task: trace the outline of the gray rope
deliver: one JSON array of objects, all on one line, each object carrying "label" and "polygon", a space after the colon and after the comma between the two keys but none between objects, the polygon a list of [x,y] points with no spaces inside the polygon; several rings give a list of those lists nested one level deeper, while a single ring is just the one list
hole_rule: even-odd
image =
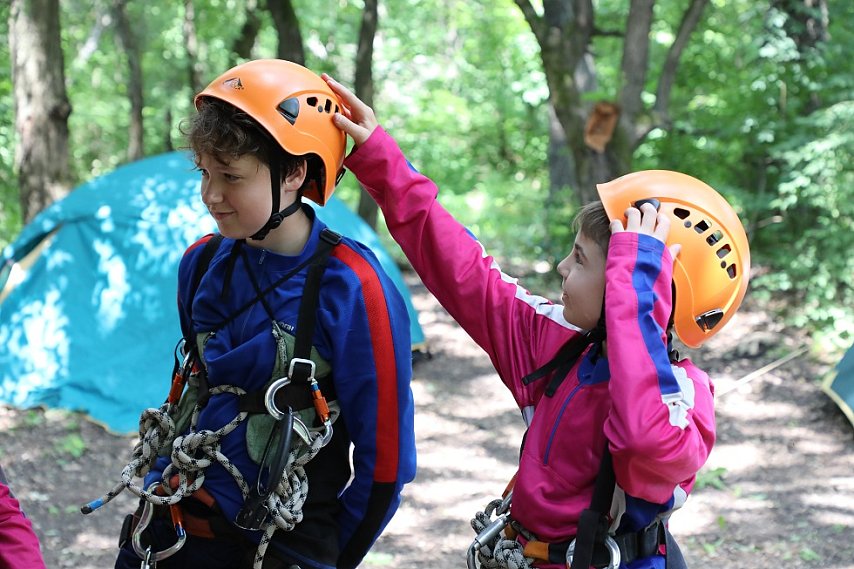
[{"label": "gray rope", "polygon": [[[533,558],[526,558],[523,553],[523,545],[517,541],[505,538],[500,532],[495,538],[481,545],[477,552],[478,563],[482,569],[532,569]],[[476,512],[474,517],[470,522],[472,529],[479,535],[492,521],[492,515],[499,506],[503,504],[503,499],[495,499],[489,503],[482,512]]]}]

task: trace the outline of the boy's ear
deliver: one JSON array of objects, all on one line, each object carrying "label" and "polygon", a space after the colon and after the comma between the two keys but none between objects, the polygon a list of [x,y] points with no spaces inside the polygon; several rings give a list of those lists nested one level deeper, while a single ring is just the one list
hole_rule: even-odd
[{"label": "boy's ear", "polygon": [[303,159],[297,168],[283,180],[282,186],[285,191],[295,191],[301,188],[304,184],[307,172],[307,162]]}]

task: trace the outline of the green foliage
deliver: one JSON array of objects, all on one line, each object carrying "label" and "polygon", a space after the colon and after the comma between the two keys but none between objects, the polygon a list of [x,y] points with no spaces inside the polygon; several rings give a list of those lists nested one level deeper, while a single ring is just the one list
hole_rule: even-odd
[{"label": "green foliage", "polygon": [[[15,128],[15,115],[9,46],[9,33],[8,26],[0,25],[0,248],[5,247],[21,229],[21,215],[17,179],[14,164],[14,156],[17,136]],[[0,6],[0,22],[8,22],[10,7],[8,3],[2,2]]]},{"label": "green foliage", "polygon": [[698,473],[695,484],[695,489],[700,490],[710,487],[720,490],[724,490],[726,486],[724,479],[727,472],[725,468],[721,467],[711,469],[703,469]]},{"label": "green foliage", "polygon": [[80,434],[75,432],[76,433],[69,433],[57,441],[54,445],[55,450],[60,454],[67,455],[74,459],[79,458],[86,452],[86,444]]},{"label": "green foliage", "polygon": [[[732,202],[749,231],[754,271],[750,292],[763,298],[786,294],[793,308],[789,315],[797,325],[853,334],[854,317],[852,234],[854,191],[851,169],[854,78],[847,70],[854,38],[854,2],[829,0],[830,39],[811,49],[796,43],[794,21],[766,0],[711,0],[680,61],[670,105],[671,128],[654,130],[635,154],[633,168],[668,168],[692,174],[711,184]],[[576,204],[548,198],[548,93],[536,41],[516,4],[509,0],[389,0],[380,3],[379,26],[374,52],[374,106],[381,123],[395,136],[414,165],[440,185],[440,201],[509,264],[539,271],[539,279],[568,248],[573,237],[569,226]],[[191,63],[183,30],[184,3],[157,0],[127,4],[144,76],[144,127],[146,155],[183,145],[179,122],[193,112],[189,70],[196,64],[205,83],[236,62],[231,49],[244,23],[249,0],[194,0],[199,60]],[[129,116],[127,57],[116,39],[109,0],[63,0],[60,4],[67,88],[73,111],[70,118],[72,175],[75,184],[109,171],[126,160]],[[294,0],[309,68],[327,72],[352,85],[362,3],[352,0],[325,2]],[[8,31],[9,3],[0,3],[0,218],[0,247],[21,230],[14,162],[16,139]],[[620,62],[628,3],[616,0],[595,2],[597,29],[617,33],[595,36],[592,46],[597,85],[584,100],[614,99],[621,82]],[[655,8],[644,102],[654,103],[659,71],[680,23],[685,2],[658,2]],[[274,57],[278,39],[262,0],[254,12],[263,22],[251,57]],[[347,176],[337,194],[354,207],[360,191],[352,176]]]}]

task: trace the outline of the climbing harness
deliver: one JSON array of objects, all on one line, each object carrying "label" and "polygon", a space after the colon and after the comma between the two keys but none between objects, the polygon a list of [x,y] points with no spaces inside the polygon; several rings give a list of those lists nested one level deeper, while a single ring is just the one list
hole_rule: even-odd
[{"label": "climbing harness", "polygon": [[[182,547],[187,538],[180,501],[196,493],[207,494],[203,489],[206,468],[215,462],[221,465],[234,479],[244,498],[244,504],[234,523],[243,529],[263,531],[253,561],[253,569],[261,569],[267,548],[276,530],[290,531],[303,519],[302,509],[308,494],[308,481],[304,468],[331,439],[337,412],[331,412],[317,377],[317,364],[312,358],[312,342],[321,281],[329,255],[342,236],[324,228],[316,251],[311,257],[263,291],[250,273],[257,299],[243,305],[214,329],[221,329],[256,302],[261,302],[270,317],[278,351],[277,362],[287,355],[285,334],[264,297],[307,266],[308,272],[297,319],[297,331],[286,375],[275,380],[259,392],[250,392],[233,385],[208,386],[198,342],[183,338],[176,349],[174,372],[167,400],[158,408],[145,409],[140,417],[139,437],[129,462],[121,471],[121,481],[105,494],[82,507],[81,512],[88,514],[109,502],[126,489],[142,499],[142,512],[131,537],[133,548],[142,561],[140,567],[154,569],[158,561],[168,558]],[[257,482],[251,487],[237,468],[221,451],[220,441],[252,415],[268,415],[273,422],[261,459]],[[226,393],[237,396],[239,403],[238,415],[218,430],[197,429],[199,414],[211,397]],[[142,534],[151,521],[156,506],[169,506],[177,541],[165,550],[156,551],[142,543]],[[195,292],[222,238],[218,234],[209,239],[200,255],[190,291],[189,313]],[[132,480],[146,476],[159,456],[168,452],[171,460],[162,473],[162,481],[143,489]],[[320,429],[309,428],[296,412],[306,402],[320,422]],[[192,406],[188,429],[177,429],[185,397]],[[197,397],[192,401],[187,385],[194,386]]]},{"label": "climbing harness", "polygon": [[[641,531],[616,534],[610,532],[608,515],[616,483],[610,452],[606,448],[599,469],[590,506],[581,513],[575,537],[567,541],[550,543],[541,541],[510,517],[509,510],[512,499],[512,491],[506,492],[505,499],[496,499],[489,503],[483,512],[477,512],[471,522],[472,528],[478,533],[467,551],[467,569],[531,569],[536,561],[565,565],[566,569],[585,569],[592,567],[603,569],[618,569],[622,563],[628,564],[637,559],[659,554],[665,545],[666,569],[687,569],[686,564],[679,548],[662,519],[658,518]],[[521,535],[525,540],[524,545],[516,538]]]}]

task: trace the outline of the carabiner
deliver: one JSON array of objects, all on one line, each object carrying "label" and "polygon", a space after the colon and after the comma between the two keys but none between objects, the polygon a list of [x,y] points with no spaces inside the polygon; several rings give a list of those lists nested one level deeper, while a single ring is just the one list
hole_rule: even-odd
[{"label": "carabiner", "polygon": [[275,397],[280,388],[281,389],[291,383],[290,377],[283,377],[273,382],[266,390],[264,398],[264,404],[269,414],[277,421],[282,420],[290,410],[286,411],[279,409],[275,402]]},{"label": "carabiner", "polygon": [[[267,504],[268,497],[276,491],[283,477],[292,446],[292,435],[294,430],[295,414],[289,406],[285,412],[280,411],[271,400],[271,405],[280,415],[271,431],[266,444],[255,486],[250,489],[243,506],[235,519],[235,525],[243,529],[252,530],[262,529],[263,525],[267,522],[270,513]],[[274,441],[281,432],[279,444],[274,447]],[[268,395],[275,384],[284,380],[277,380],[268,391]],[[261,479],[266,475],[269,479],[265,482]],[[289,382],[288,378],[282,378]]]},{"label": "carabiner", "polygon": [[[610,558],[609,565],[605,569],[618,569],[621,562],[621,555],[619,547],[616,541],[609,535],[605,539],[604,543],[609,553]],[[574,538],[569,545],[566,554],[566,568],[570,569],[572,564],[576,540]]]},{"label": "carabiner", "polygon": [[141,564],[139,569],[156,569],[156,561],[153,557],[153,553],[150,545],[146,550]]},{"label": "carabiner", "polygon": [[[146,501],[138,524],[133,533],[132,538],[132,542],[133,548],[136,553],[143,561],[141,567],[148,567],[152,569],[155,567],[156,563],[171,556],[181,549],[186,541],[187,535],[183,527],[174,516],[177,539],[175,543],[166,549],[156,552],[153,551],[151,546],[143,548],[141,540],[141,536],[143,532],[148,526],[153,516],[153,503]],[[150,492],[158,483],[154,483],[149,488]]]},{"label": "carabiner", "polygon": [[482,547],[492,540],[508,525],[510,516],[509,513],[503,513],[494,520],[481,531],[475,538],[469,547],[467,553],[467,565],[468,569],[477,569],[476,560],[477,551]]}]

